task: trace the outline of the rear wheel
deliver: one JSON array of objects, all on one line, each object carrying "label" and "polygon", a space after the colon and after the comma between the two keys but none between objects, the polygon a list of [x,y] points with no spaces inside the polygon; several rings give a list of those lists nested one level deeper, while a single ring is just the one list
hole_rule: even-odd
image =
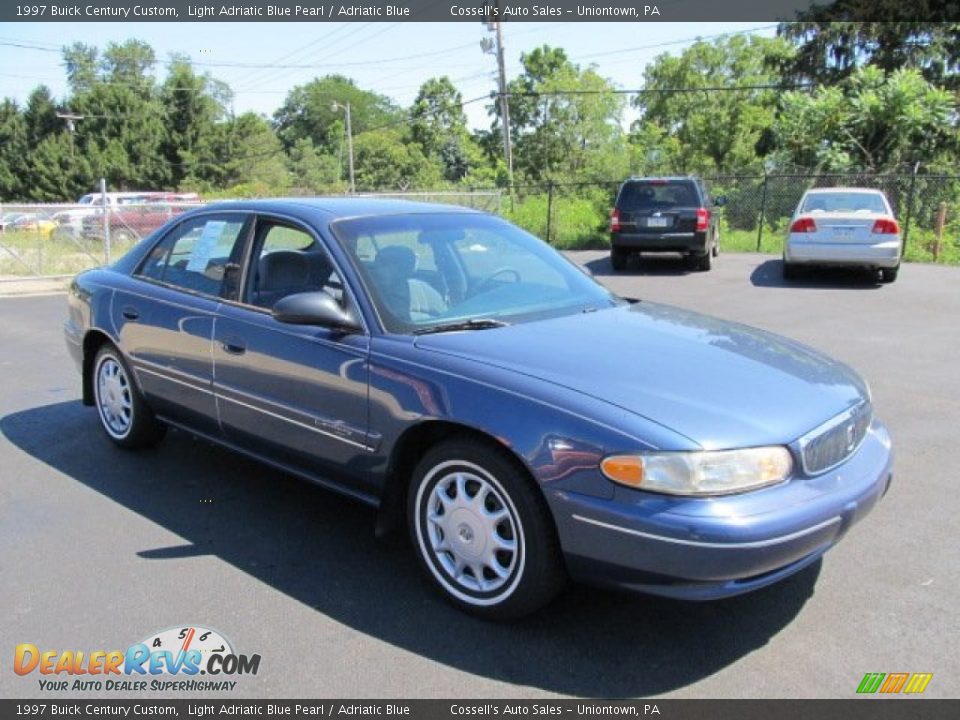
[{"label": "rear wheel", "polygon": [[615,271],[621,271],[626,269],[627,263],[629,256],[628,252],[622,249],[615,248],[611,250],[611,265]]},{"label": "rear wheel", "polygon": [[552,519],[543,497],[522,468],[500,448],[473,440],[447,441],[429,450],[414,471],[408,502],[409,527],[415,551],[425,573],[446,598],[461,609],[478,616],[499,619],[511,619],[531,613],[549,603],[565,585],[566,575]]},{"label": "rear wheel", "polygon": [[707,252],[701,255],[695,254],[690,255],[688,259],[691,268],[698,271],[710,271],[712,268],[712,260],[713,256],[711,250],[708,249]]},{"label": "rear wheel", "polygon": [[784,280],[795,280],[799,275],[799,270],[795,264],[789,263],[784,260],[782,264],[782,272]]},{"label": "rear wheel", "polygon": [[882,268],[880,271],[880,278],[882,283],[892,283],[896,281],[898,274],[899,270],[899,266],[893,268]]},{"label": "rear wheel", "polygon": [[98,351],[92,369],[92,380],[95,404],[102,427],[110,439],[119,446],[132,449],[152,446],[161,440],[167,428],[156,417],[142,397],[123,358],[113,345],[107,344]]}]

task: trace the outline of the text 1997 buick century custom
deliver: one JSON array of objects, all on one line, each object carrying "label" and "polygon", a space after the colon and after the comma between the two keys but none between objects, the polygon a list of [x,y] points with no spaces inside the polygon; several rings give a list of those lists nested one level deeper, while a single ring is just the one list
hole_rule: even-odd
[{"label": "text 1997 buick century custom", "polygon": [[65,337],[82,374],[84,402],[96,406],[101,426],[116,444],[134,449],[157,441],[168,424],[182,428],[379,507],[383,527],[404,516],[425,575],[454,603],[474,613],[502,618],[528,613],[554,598],[568,577],[680,598],[711,600],[772,584],[816,560],[877,502],[892,480],[892,447],[885,427],[873,415],[868,387],[849,367],[782,337],[667,306],[624,300],[610,293],[545,244],[499,218],[448,206],[344,198],[226,203],[186,213],[146,239],[113,266],[80,274],[72,284]]}]

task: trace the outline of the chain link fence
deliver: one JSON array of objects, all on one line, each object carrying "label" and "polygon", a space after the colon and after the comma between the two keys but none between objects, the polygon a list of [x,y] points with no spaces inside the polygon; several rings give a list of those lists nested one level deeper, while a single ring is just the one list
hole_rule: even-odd
[{"label": "chain link fence", "polygon": [[0,204],[0,281],[37,277],[68,277],[88,268],[109,263],[130,249],[136,242],[178,215],[200,203],[194,202],[187,203],[133,200],[128,202],[117,202],[114,196],[108,202],[68,204]]},{"label": "chain link fence", "polygon": [[[727,202],[721,212],[721,245],[728,251],[759,251],[780,254],[790,217],[804,192],[809,188],[838,186],[875,188],[885,192],[900,222],[907,260],[960,263],[960,175],[930,175],[911,169],[902,172],[841,174],[800,172],[760,174],[730,174],[703,177],[712,197],[726,196]],[[0,281],[34,277],[64,277],[116,259],[143,237],[182,212],[202,204],[198,201],[178,202],[172,194],[155,193],[149,202],[137,197],[115,198],[105,193],[100,204],[0,205]],[[608,240],[607,221],[622,179],[514,185],[510,188],[473,188],[461,190],[360,192],[358,196],[409,200],[465,206],[503,216],[561,249],[606,247]]]}]

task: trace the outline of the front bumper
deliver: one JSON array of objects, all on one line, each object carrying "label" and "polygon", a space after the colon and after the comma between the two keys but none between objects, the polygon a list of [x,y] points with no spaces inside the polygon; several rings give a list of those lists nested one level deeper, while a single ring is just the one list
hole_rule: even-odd
[{"label": "front bumper", "polygon": [[694,600],[710,600],[744,593],[776,582],[808,566],[840,540],[853,524],[866,515],[886,492],[892,479],[893,456],[889,436],[884,426],[875,420],[859,450],[843,464],[824,474],[809,478],[800,474],[779,485],[742,494],[708,498],[679,498],[618,488],[611,500],[559,491],[548,494],[571,575],[580,581],[621,587],[666,596]]},{"label": "front bumper", "polygon": [[672,252],[701,253],[706,252],[706,232],[666,232],[662,233],[614,232],[611,235],[611,247],[618,250],[654,252]]},{"label": "front bumper", "polygon": [[790,238],[786,244],[784,258],[787,263],[798,264],[852,266],[862,266],[882,268],[894,268],[900,264],[902,243],[898,238],[872,244],[842,243],[818,243],[801,241]]}]

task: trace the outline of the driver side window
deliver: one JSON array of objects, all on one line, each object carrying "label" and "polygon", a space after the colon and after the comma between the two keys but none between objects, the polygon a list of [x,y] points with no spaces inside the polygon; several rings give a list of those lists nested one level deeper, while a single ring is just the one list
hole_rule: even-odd
[{"label": "driver side window", "polygon": [[261,220],[258,224],[254,246],[256,254],[251,266],[247,303],[269,310],[282,298],[298,293],[324,291],[336,299],[341,305],[345,304],[343,282],[325,248],[304,230],[277,221]]}]

